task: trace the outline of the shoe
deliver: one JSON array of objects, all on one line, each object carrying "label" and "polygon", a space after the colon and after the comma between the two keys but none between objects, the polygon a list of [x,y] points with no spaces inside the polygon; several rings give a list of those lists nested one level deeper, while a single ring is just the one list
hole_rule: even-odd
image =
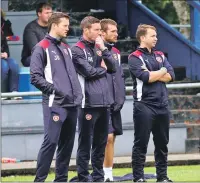
[{"label": "shoe", "polygon": [[136,180],[135,179],[132,181],[137,182],[148,182],[144,179],[143,178]]},{"label": "shoe", "polygon": [[112,182],[114,181],[110,180],[110,178],[107,178],[107,180],[106,178],[104,182]]},{"label": "shoe", "polygon": [[155,182],[174,182],[168,178],[163,178],[165,179],[160,179]]}]

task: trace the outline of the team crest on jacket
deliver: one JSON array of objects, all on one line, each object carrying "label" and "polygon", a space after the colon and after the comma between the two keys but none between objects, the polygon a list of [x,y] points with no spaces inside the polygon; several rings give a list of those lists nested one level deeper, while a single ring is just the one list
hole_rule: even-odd
[{"label": "team crest on jacket", "polygon": [[156,59],[160,64],[162,62],[162,58],[158,56],[157,55]]},{"label": "team crest on jacket", "polygon": [[102,52],[99,50],[96,51],[97,55],[101,57],[102,56]]},{"label": "team crest on jacket", "polygon": [[118,60],[118,58],[117,54],[113,54],[113,58],[116,60]]},{"label": "team crest on jacket", "polygon": [[85,118],[87,119],[85,120],[91,120],[92,119],[92,115],[90,114],[86,114]]},{"label": "team crest on jacket", "polygon": [[53,121],[56,122],[60,121],[59,120],[59,116],[58,115],[54,115],[53,117]]}]

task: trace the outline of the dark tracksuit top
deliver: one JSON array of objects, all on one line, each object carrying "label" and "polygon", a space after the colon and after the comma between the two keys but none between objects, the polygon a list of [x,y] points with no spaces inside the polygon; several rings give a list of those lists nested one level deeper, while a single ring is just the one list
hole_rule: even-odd
[{"label": "dark tracksuit top", "polygon": [[31,83],[43,92],[43,108],[44,130],[44,140],[38,154],[36,176],[34,182],[44,182],[49,172],[50,165],[57,146],[56,165],[56,171],[55,182],[67,182],[67,175],[69,163],[74,143],[78,113],[77,106],[80,106],[82,98],[81,88],[72,60],[71,50],[67,45],[48,35],[35,46],[31,58],[30,73],[31,71]]},{"label": "dark tracksuit top", "polygon": [[107,78],[111,95],[112,99],[114,102],[111,106],[111,117],[112,127],[110,126],[109,127],[112,132],[112,128],[113,128],[114,131],[113,132],[115,135],[119,135],[123,134],[122,127],[122,123],[120,111],[122,109],[125,99],[125,86],[123,70],[121,66],[121,64],[120,51],[114,47],[113,48],[113,44],[106,43],[106,46],[110,52],[111,52],[114,59],[115,59],[115,63],[116,71],[115,73],[107,73]]},{"label": "dark tracksuit top", "polygon": [[[82,94],[80,84],[78,80],[77,74],[71,59],[72,59],[71,51],[68,45],[62,43],[48,35],[46,35],[44,39],[37,44],[34,48],[34,51],[31,58],[31,65],[30,69],[31,77],[31,83],[37,88],[42,91],[43,95],[43,104],[49,103],[49,107],[52,106],[68,107],[79,106],[81,103],[82,98]],[[65,57],[62,56],[65,55]]]},{"label": "dark tracksuit top", "polygon": [[[72,49],[73,62],[75,67],[78,74],[79,80],[82,88],[83,96],[82,104],[82,108],[95,107],[108,107],[114,102],[110,96],[109,88],[108,83],[106,76],[106,75],[108,69],[108,72],[116,72],[115,63],[114,59],[111,54],[107,49],[102,52],[96,47],[94,43],[90,43],[82,38],[80,40]],[[107,70],[105,68],[101,67],[101,65],[102,59],[103,59],[107,66]]]},{"label": "dark tracksuit top", "polygon": [[165,82],[157,81],[149,84],[149,72],[144,70],[142,67],[144,64],[149,71],[158,71],[161,67],[165,67],[172,78],[173,81],[175,77],[174,72],[172,67],[167,60],[162,52],[156,51],[153,50],[151,54],[146,48],[139,48],[129,56],[129,67],[131,75],[133,79],[133,86],[134,108],[133,118],[134,120],[134,144],[132,154],[132,162],[134,182],[144,177],[144,171],[145,157],[147,152],[147,148],[151,131],[153,135],[153,139],[155,146],[155,150],[154,154],[155,156],[157,180],[161,182],[165,179],[167,179],[167,159],[168,149],[167,145],[169,140],[169,119],[168,98],[168,94]]},{"label": "dark tracksuit top", "polygon": [[[108,131],[108,127],[110,112],[108,109],[114,102],[109,89],[107,77],[107,72],[116,72],[115,63],[116,62],[113,57],[111,52],[107,50],[101,51],[97,48],[95,44],[87,41],[82,38],[80,40],[72,49],[73,62],[77,72],[82,89],[83,97],[82,105],[82,109],[80,109],[78,122],[79,132],[78,144],[77,157],[77,167],[78,177],[80,182],[87,182],[90,178],[90,174],[88,168],[90,156],[91,153],[91,160],[93,167],[92,177],[92,181],[100,182],[104,180],[103,169],[104,154],[107,141]],[[102,58],[107,66],[107,70],[101,66]]]},{"label": "dark tracksuit top", "polygon": [[26,59],[31,56],[31,52],[35,45],[41,41],[45,36],[48,30],[48,27],[43,27],[38,24],[38,19],[36,19],[27,24],[24,30],[23,37],[23,47],[21,55],[21,60],[22,64],[26,67],[28,67],[31,65],[27,65]]},{"label": "dark tracksuit top", "polygon": [[138,48],[137,51],[133,52],[129,57],[129,62],[128,60],[130,72],[133,80],[133,96],[135,101],[139,101],[149,105],[160,107],[164,107],[164,106],[168,105],[168,92],[166,86],[167,85],[163,82],[158,81],[153,83],[148,83],[149,79],[149,73],[143,70],[141,67],[144,64],[150,72],[151,71],[156,71],[160,69],[162,67],[166,67],[167,71],[171,76],[174,81],[175,77],[173,69],[162,52],[158,51],[154,51],[153,54],[149,53],[147,49]]}]

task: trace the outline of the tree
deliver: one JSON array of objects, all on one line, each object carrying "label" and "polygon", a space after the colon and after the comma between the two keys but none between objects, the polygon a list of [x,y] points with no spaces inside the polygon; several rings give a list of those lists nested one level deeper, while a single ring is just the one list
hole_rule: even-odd
[{"label": "tree", "polygon": [[[180,24],[183,25],[189,24],[190,20],[190,14],[189,7],[186,1],[184,0],[179,0],[181,1],[175,0],[172,1],[174,7],[175,7],[176,12],[178,16]],[[188,38],[190,37],[190,30],[187,28],[180,28],[180,32]]]},{"label": "tree", "polygon": [[173,5],[172,0],[142,0],[142,3],[146,6],[156,14],[168,23],[171,24],[179,24],[179,20],[175,9]]},{"label": "tree", "polygon": [[[146,6],[163,19],[168,23],[171,24],[179,24],[184,25],[189,24],[190,20],[190,14],[189,7],[186,1],[187,0],[153,0],[155,1],[149,0],[142,0],[142,3]],[[180,32],[188,38],[190,37],[190,30],[187,28],[180,28]]]}]

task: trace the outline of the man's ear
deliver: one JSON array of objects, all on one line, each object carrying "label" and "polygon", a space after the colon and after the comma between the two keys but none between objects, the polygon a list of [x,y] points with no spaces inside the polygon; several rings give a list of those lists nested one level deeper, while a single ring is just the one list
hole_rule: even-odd
[{"label": "man's ear", "polygon": [[50,27],[55,28],[56,25],[57,27],[57,24],[56,23],[52,23],[52,26]]},{"label": "man's ear", "polygon": [[88,28],[83,28],[83,32],[87,34],[89,30]]},{"label": "man's ear", "polygon": [[106,33],[105,31],[101,30],[101,36],[103,36],[104,37]]},{"label": "man's ear", "polygon": [[141,42],[145,40],[145,36],[140,36],[140,40]]},{"label": "man's ear", "polygon": [[41,16],[41,12],[38,12],[37,16],[38,15],[39,18]]}]

